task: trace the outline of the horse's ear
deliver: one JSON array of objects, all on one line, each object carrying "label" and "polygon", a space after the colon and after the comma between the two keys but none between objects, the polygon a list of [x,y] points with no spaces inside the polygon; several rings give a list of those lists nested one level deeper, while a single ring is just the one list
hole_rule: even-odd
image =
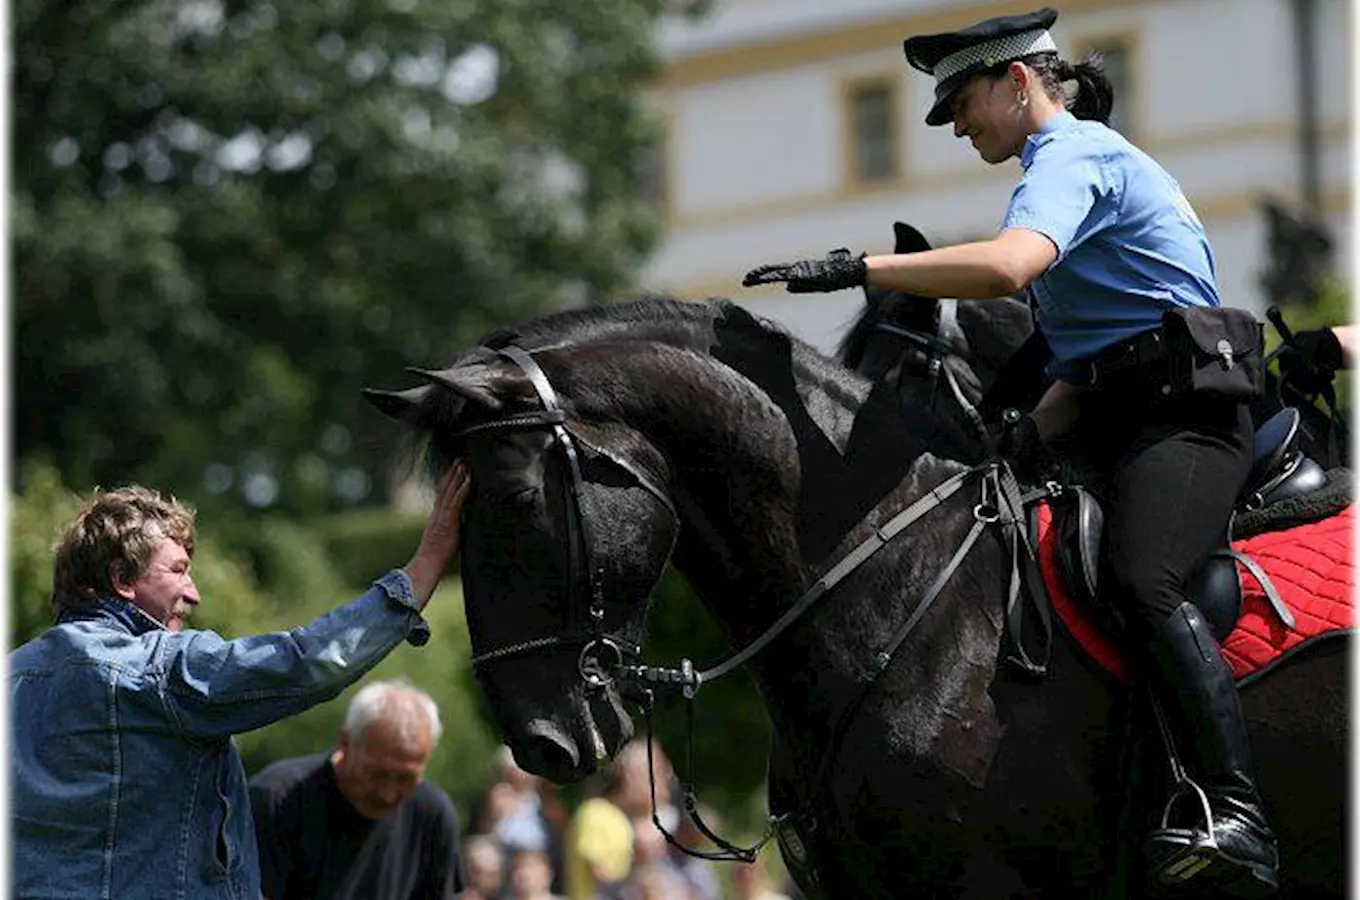
[{"label": "horse's ear", "polygon": [[409,368],[408,372],[426,380],[432,384],[441,386],[470,401],[494,412],[502,409],[506,400],[521,394],[532,394],[532,388],[521,374],[511,372],[506,367],[479,363],[462,365],[437,371]]},{"label": "horse's ear", "polygon": [[362,396],[382,414],[393,419],[413,424],[420,404],[431,388],[427,385],[396,392],[365,388],[361,390]]},{"label": "horse's ear", "polygon": [[931,249],[931,246],[925,237],[914,227],[902,222],[894,222],[895,245],[893,253],[904,254],[920,252]]}]

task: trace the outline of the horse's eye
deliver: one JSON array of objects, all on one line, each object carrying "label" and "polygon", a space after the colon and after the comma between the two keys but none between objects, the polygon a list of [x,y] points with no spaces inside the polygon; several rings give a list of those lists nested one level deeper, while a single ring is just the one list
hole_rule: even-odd
[{"label": "horse's eye", "polygon": [[513,508],[524,510],[533,508],[537,503],[539,492],[536,487],[524,487],[513,492],[507,496],[506,503]]}]

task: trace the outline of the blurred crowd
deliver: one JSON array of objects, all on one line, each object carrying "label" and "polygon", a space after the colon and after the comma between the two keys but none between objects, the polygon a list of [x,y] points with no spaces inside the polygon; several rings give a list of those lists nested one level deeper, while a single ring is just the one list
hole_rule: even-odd
[{"label": "blurred crowd", "polygon": [[[612,767],[587,786],[584,799],[570,811],[552,785],[520,769],[507,748],[502,748],[496,780],[485,789],[469,820],[462,861],[466,887],[459,900],[758,900],[790,900],[772,886],[763,864],[716,863],[688,855],[670,843],[653,819],[653,790],[657,820],[684,846],[707,850],[712,846],[674,802],[675,782],[672,766],[659,744],[651,742],[652,774],[648,774],[648,742],[634,739],[619,752]],[[716,827],[713,811],[700,809],[705,825]]]}]

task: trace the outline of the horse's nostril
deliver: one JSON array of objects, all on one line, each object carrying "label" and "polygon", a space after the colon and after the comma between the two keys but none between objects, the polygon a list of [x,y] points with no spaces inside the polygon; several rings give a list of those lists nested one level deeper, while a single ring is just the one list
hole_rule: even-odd
[{"label": "horse's nostril", "polygon": [[516,747],[514,753],[517,763],[528,772],[553,781],[562,781],[573,780],[576,775],[578,756],[576,749],[569,741],[556,735],[534,735],[527,738],[522,746]]}]

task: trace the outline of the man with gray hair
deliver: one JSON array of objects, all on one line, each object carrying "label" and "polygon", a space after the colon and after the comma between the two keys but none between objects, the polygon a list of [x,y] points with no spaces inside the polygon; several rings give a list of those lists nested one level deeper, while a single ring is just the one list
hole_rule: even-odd
[{"label": "man with gray hair", "polygon": [[406,900],[412,898],[451,900],[463,888],[458,818],[453,804],[444,791],[423,779],[424,770],[442,732],[437,706],[428,694],[403,680],[374,682],[361,689],[351,701],[337,746],[331,753],[278,761],[250,780],[250,794],[259,845],[262,892],[266,900]]}]

